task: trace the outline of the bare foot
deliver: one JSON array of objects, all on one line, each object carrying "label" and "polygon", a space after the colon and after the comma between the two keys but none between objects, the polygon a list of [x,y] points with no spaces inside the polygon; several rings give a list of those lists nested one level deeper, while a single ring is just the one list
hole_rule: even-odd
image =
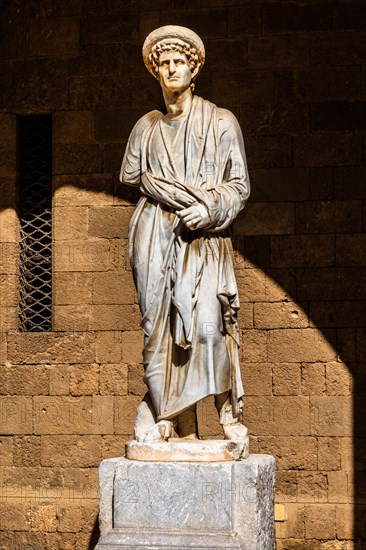
[{"label": "bare foot", "polygon": [[238,441],[242,441],[248,438],[248,429],[242,423],[238,422],[235,423],[229,424],[223,424],[223,428],[225,439],[229,440]]},{"label": "bare foot", "polygon": [[158,441],[168,440],[175,433],[173,427],[173,423],[167,420],[162,420],[157,422],[154,426],[141,436],[138,441],[146,443]]}]

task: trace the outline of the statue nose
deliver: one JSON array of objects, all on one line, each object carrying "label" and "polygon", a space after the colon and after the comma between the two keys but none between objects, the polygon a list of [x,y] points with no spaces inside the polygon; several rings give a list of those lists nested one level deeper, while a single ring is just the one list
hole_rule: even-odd
[{"label": "statue nose", "polygon": [[176,72],[176,67],[174,62],[175,61],[171,60],[169,66],[169,70],[170,74],[174,74],[175,70]]}]

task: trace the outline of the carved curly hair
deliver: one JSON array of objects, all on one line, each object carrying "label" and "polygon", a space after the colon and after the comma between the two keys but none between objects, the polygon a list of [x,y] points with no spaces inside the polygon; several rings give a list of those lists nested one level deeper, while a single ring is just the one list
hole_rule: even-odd
[{"label": "carved curly hair", "polygon": [[196,48],[185,42],[179,39],[175,38],[176,39],[168,39],[162,40],[158,42],[153,46],[150,54],[149,59],[157,78],[159,74],[159,60],[160,56],[163,52],[170,51],[176,51],[185,54],[192,71],[200,65],[199,59]]}]

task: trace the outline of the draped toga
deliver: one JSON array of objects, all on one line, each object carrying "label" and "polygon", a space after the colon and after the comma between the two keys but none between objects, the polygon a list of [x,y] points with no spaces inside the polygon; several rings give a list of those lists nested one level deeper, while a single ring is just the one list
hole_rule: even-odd
[{"label": "draped toga", "polygon": [[[234,417],[239,415],[244,392],[240,374],[237,314],[239,307],[238,293],[234,271],[233,254],[229,226],[244,206],[249,195],[249,182],[242,136],[238,122],[232,113],[194,95],[189,115],[184,118],[171,119],[158,111],[149,112],[137,122],[131,133],[122,164],[120,179],[123,183],[140,186],[142,193],[131,220],[129,228],[129,252],[142,318],[141,325],[144,332],[144,380],[148,387],[158,420],[173,418],[205,397],[231,391]],[[210,216],[210,224],[206,229],[190,230],[177,217],[176,212],[196,203],[204,204]]]}]

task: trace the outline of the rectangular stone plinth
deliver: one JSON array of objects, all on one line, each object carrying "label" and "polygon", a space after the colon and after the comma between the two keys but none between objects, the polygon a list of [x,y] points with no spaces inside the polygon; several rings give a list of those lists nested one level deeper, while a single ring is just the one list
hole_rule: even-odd
[{"label": "rectangular stone plinth", "polygon": [[275,469],[274,458],[268,455],[250,455],[248,459],[228,462],[201,463],[181,462],[177,463],[132,461],[124,458],[104,460],[100,468],[100,520],[101,538],[95,550],[140,549],[164,550],[171,548],[176,550],[191,549],[215,549],[272,550],[275,546],[274,523],[274,481]]}]

